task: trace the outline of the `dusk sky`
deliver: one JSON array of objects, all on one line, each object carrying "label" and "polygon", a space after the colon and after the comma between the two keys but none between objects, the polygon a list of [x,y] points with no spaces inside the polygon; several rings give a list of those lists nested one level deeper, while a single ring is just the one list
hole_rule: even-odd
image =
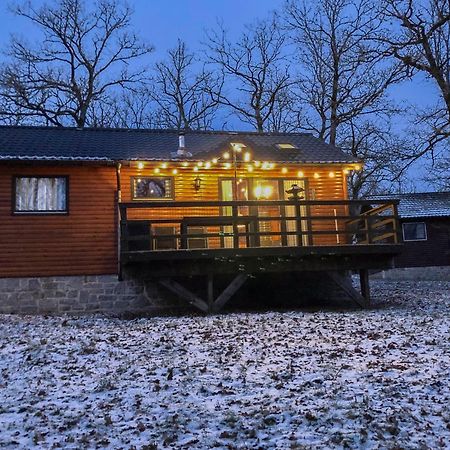
[{"label": "dusk sky", "polygon": [[[141,34],[143,39],[154,46],[155,50],[144,62],[150,66],[155,62],[163,58],[166,50],[174,47],[178,38],[182,38],[192,50],[201,51],[201,43],[204,39],[206,29],[214,27],[219,19],[233,35],[238,35],[245,25],[266,17],[271,11],[282,8],[285,0],[133,0],[129,0],[129,4],[134,8],[133,24],[137,32]],[[420,107],[436,102],[436,92],[433,86],[419,77],[415,77],[412,81],[408,81],[392,89],[392,95],[396,100],[413,108]],[[11,0],[0,0],[0,49],[6,49],[11,32],[31,40],[37,36],[37,31],[24,19],[15,17],[8,9]],[[247,125],[236,122],[232,126],[237,129],[248,129]],[[33,4],[38,5],[45,2],[40,0],[32,0]],[[402,120],[399,118],[398,128],[403,128]],[[420,169],[417,164],[416,170]]]}]

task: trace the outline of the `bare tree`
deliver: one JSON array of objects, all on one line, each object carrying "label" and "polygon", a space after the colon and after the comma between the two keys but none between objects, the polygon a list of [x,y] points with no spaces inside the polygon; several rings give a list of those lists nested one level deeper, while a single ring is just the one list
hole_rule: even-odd
[{"label": "bare tree", "polygon": [[60,126],[72,123],[79,127],[83,127],[92,123],[93,108],[118,89],[129,87],[143,80],[145,72],[142,68],[134,69],[130,68],[138,58],[149,53],[152,48],[143,44],[135,34],[129,31],[131,11],[126,4],[116,0],[100,0],[88,3],[83,0],[55,0],[54,4],[36,8],[31,1],[14,6],[15,14],[26,19],[41,30],[43,34],[43,41],[35,46],[17,38],[12,38],[9,51],[10,62],[1,69],[0,76],[1,95],[11,109],[20,108],[24,116],[53,125]]},{"label": "bare tree", "polygon": [[436,86],[439,94],[439,99],[437,103],[419,111],[414,118],[413,134],[415,138],[408,152],[403,152],[404,159],[408,161],[404,169],[424,155],[429,154],[433,159],[437,155],[439,159],[437,169],[444,172],[444,182],[450,183],[450,175],[445,176],[445,170],[450,171],[449,140],[450,134],[450,0],[384,0],[384,19],[392,25],[380,40],[386,45],[385,52],[404,65],[410,76],[421,73]]},{"label": "bare tree", "polygon": [[285,6],[287,26],[297,47],[297,55],[302,68],[299,83],[305,101],[307,114],[303,128],[313,132],[333,145],[339,142],[339,127],[350,122],[356,117],[371,116],[386,112],[386,93],[389,86],[402,78],[402,72],[399,65],[387,65],[379,51],[380,44],[375,40],[382,28],[379,9],[372,0],[318,0],[318,2],[290,0]]},{"label": "bare tree", "polygon": [[214,98],[245,122],[251,125],[259,132],[269,130],[271,119],[273,124],[273,114],[276,107],[283,103],[286,90],[292,83],[286,56],[286,38],[275,19],[271,19],[248,27],[236,42],[231,41],[225,29],[219,23],[219,29],[208,33],[207,47],[210,63],[219,69],[222,73],[227,90],[217,91],[211,93]]},{"label": "bare tree", "polygon": [[194,54],[189,51],[186,45],[182,40],[178,40],[176,48],[169,50],[167,59],[156,64],[155,71],[153,99],[157,106],[156,116],[161,126],[179,129],[210,129],[218,107],[218,101],[210,95],[211,91],[220,93],[222,81],[210,71],[206,70],[205,64],[195,58]]},{"label": "bare tree", "polygon": [[[386,191],[391,192],[397,190],[398,181],[393,182],[400,169],[399,162],[391,156],[396,153],[404,146],[404,141],[392,130],[391,117],[387,116],[383,122],[377,119],[373,121],[364,117],[360,119],[356,118],[343,125],[341,145],[343,149],[356,158],[364,160],[364,170],[351,172],[348,178],[349,184],[349,194],[351,198],[360,198]],[[402,182],[407,182],[404,176]]]}]

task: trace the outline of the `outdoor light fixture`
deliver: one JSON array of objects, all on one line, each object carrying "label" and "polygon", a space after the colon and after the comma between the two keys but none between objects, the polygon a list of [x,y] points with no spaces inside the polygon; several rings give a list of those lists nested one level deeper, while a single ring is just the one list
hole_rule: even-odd
[{"label": "outdoor light fixture", "polygon": [[137,164],[137,168],[140,170],[142,170],[144,167],[144,163],[142,162],[140,162]]},{"label": "outdoor light fixture", "polygon": [[200,177],[198,176],[194,179],[194,183],[193,183],[195,191],[198,192],[200,190],[202,181]]}]

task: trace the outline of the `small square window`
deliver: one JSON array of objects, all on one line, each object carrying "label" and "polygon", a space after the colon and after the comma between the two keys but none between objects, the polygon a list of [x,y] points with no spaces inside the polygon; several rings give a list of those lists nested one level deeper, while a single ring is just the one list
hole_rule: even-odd
[{"label": "small square window", "polygon": [[132,177],[132,192],[133,200],[134,200],[174,199],[173,186],[173,179],[169,177]]},{"label": "small square window", "polygon": [[47,177],[39,176],[16,176],[13,180],[14,204],[13,213],[50,213],[55,214],[68,212],[68,177],[64,176]]},{"label": "small square window", "polygon": [[404,241],[416,241],[427,240],[426,224],[422,222],[412,222],[408,223],[402,223],[403,237]]}]

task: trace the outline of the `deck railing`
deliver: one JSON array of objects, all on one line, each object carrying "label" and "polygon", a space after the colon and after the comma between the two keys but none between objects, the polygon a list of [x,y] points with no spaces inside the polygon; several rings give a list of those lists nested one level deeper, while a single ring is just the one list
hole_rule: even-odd
[{"label": "deck railing", "polygon": [[308,200],[246,201],[150,201],[119,203],[121,254],[132,252],[233,248],[318,246],[367,245],[395,244],[401,242],[397,208],[398,201],[394,200],[373,201],[365,200]]}]

